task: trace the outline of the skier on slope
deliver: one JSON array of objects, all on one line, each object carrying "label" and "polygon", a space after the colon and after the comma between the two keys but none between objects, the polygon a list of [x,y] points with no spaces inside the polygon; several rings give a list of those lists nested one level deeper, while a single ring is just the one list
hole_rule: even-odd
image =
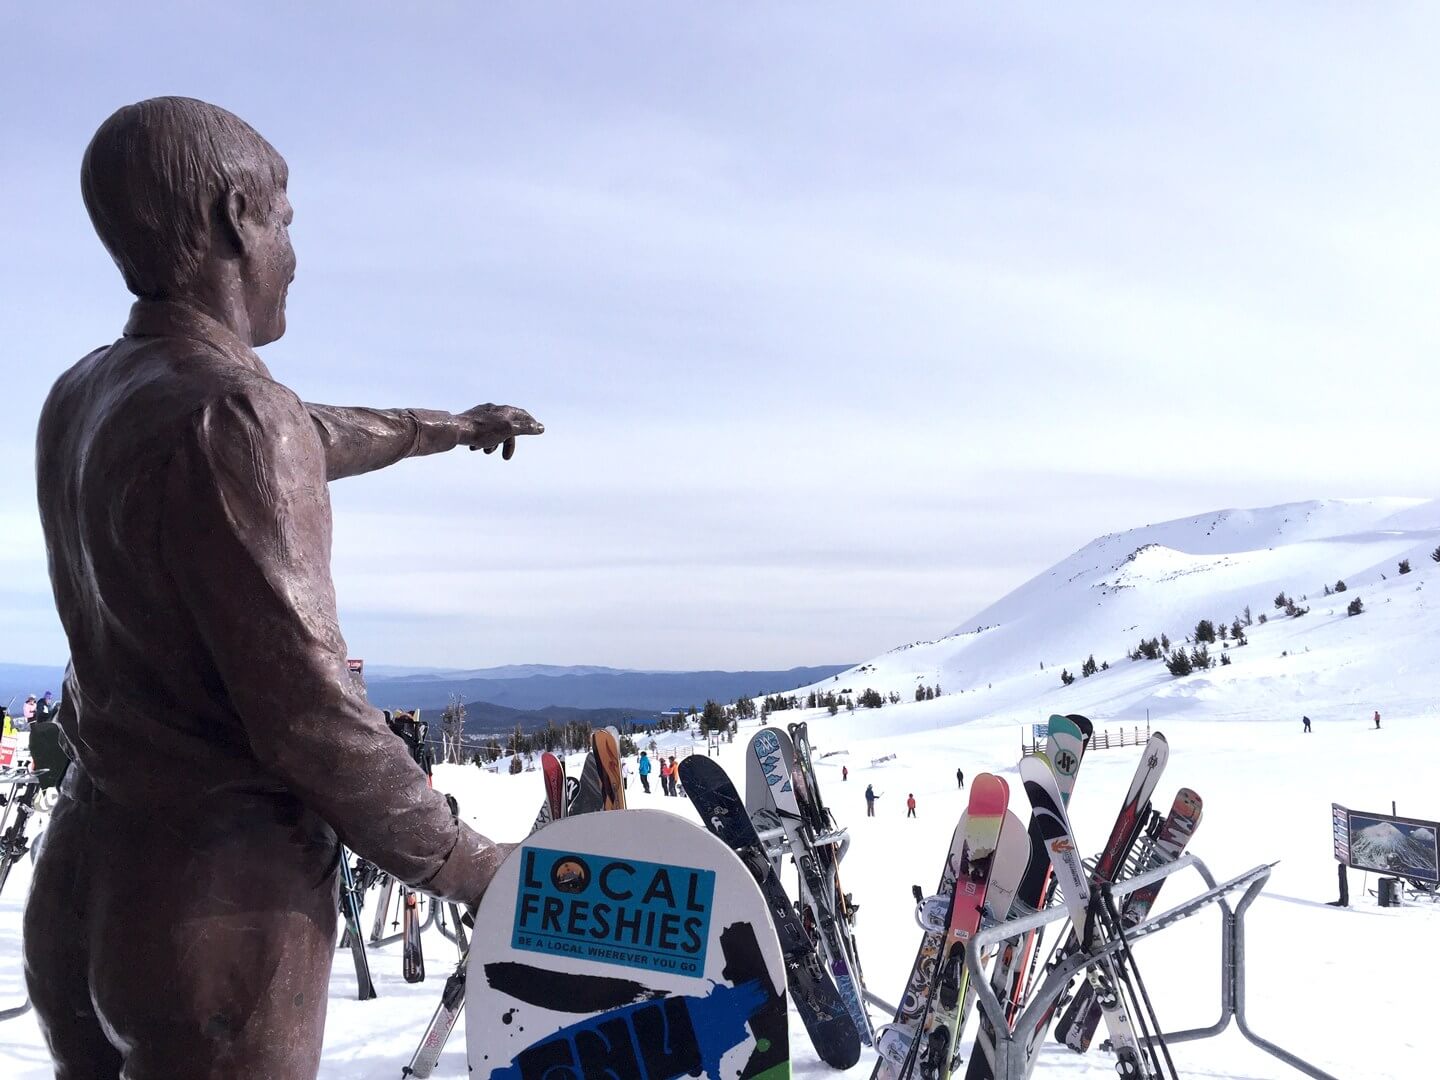
[{"label": "skier on slope", "polygon": [[1380,729],[1381,725],[1381,720],[1380,713],[1376,710],[1373,717],[1375,729]]},{"label": "skier on slope", "polygon": [[650,790],[649,779],[652,769],[652,763],[646,751],[641,751],[639,758],[638,768],[638,772],[643,791],[647,794],[651,793]]},{"label": "skier on slope", "polygon": [[957,767],[956,774],[959,789],[964,790],[964,779],[963,770]]},{"label": "skier on slope", "polygon": [[912,792],[907,797],[906,807],[907,805],[907,818],[916,818],[916,808],[917,804]]},{"label": "skier on slope", "polygon": [[842,765],[842,781],[848,781],[848,765]]},{"label": "skier on slope", "polygon": [[1311,733],[1312,730],[1311,725],[1311,719],[1307,716],[1302,716],[1303,726],[1303,733]]},{"label": "skier on slope", "polygon": [[867,785],[864,797],[865,797],[868,817],[875,817],[874,805],[877,798],[880,797],[873,789],[873,784]]}]

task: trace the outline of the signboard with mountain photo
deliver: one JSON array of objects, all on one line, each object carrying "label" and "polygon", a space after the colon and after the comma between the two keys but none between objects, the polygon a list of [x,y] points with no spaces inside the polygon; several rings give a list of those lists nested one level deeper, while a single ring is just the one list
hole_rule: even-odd
[{"label": "signboard with mountain photo", "polygon": [[1437,849],[1437,833],[1440,823],[1358,811],[1349,811],[1349,863],[1356,868],[1431,882],[1440,882],[1440,853]]}]

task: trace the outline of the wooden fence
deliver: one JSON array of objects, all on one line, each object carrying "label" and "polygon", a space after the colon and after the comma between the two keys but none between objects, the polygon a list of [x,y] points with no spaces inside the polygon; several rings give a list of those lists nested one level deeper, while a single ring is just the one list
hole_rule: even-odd
[{"label": "wooden fence", "polygon": [[[1151,729],[1148,719],[1143,728],[1139,726],[1112,728],[1094,732],[1086,745],[1087,751],[1145,745],[1151,737]],[[1039,753],[1043,748],[1042,741],[1028,741],[1022,731],[1021,749],[1023,757]]]}]

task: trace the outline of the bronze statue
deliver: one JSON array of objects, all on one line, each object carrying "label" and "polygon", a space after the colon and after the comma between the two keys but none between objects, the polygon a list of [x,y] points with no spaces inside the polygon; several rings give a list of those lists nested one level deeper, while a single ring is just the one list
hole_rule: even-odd
[{"label": "bronze statue", "polygon": [[341,841],[405,882],[448,900],[476,903],[507,850],[458,823],[384,720],[351,689],[330,574],[331,513],[326,482],[461,445],[513,455],[516,437],[544,431],[524,409],[484,404],[463,413],[308,406],[270,374],[253,350],[284,334],[286,292],[295,272],[285,160],[238,116],[194,99],[158,98],[121,108],[100,127],[84,155],[81,189],[94,226],[137,299],[121,339],[84,357],[58,379],[42,411],[37,440],[37,483],[52,586],[72,655],[59,718],[72,762],[39,859],[25,918],[26,978],[61,1079],[310,1078],[317,1073],[336,928],[338,851]]}]

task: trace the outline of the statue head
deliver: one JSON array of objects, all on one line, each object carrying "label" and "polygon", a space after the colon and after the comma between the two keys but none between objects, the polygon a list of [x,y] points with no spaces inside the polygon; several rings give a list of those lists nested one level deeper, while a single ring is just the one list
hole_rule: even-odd
[{"label": "statue head", "polygon": [[287,164],[267,141],[240,118],[222,108],[190,98],[160,96],[120,108],[100,126],[85,152],[81,173],[82,194],[93,225],[132,293],[143,299],[191,301],[229,314],[257,347],[283,335],[286,291],[296,269],[287,229],[293,216],[286,192]]}]

